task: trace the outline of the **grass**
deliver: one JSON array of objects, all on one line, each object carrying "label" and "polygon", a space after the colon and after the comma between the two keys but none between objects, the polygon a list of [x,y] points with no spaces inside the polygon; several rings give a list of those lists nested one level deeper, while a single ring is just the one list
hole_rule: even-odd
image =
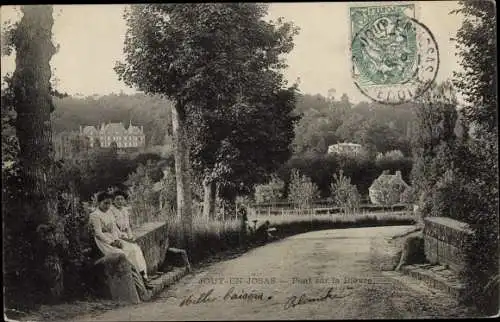
[{"label": "grass", "polygon": [[329,215],[309,215],[305,216],[300,214],[281,216],[261,216],[249,217],[249,224],[254,225],[253,220],[257,220],[257,225],[269,220],[270,226],[276,227],[278,236],[287,236],[316,230],[333,229],[378,226],[403,225],[411,225],[416,223],[416,219],[414,215],[407,212],[401,211],[399,212],[367,212],[358,214],[348,215],[331,214]]},{"label": "grass", "polygon": [[195,264],[200,261],[219,253],[244,246],[241,233],[241,221],[236,219],[232,220],[220,221],[209,220],[198,216],[193,218],[193,234],[187,243],[181,237],[184,230],[181,221],[175,217],[168,217],[169,237],[171,245],[178,248],[186,249],[192,263]]},{"label": "grass", "polygon": [[[240,219],[221,221],[210,220],[197,216],[193,218],[193,235],[189,242],[182,240],[179,233],[183,231],[182,223],[174,216],[169,216],[167,220],[169,224],[169,239],[173,247],[186,249],[191,261],[195,264],[223,252],[236,249],[252,247],[256,241],[246,236]],[[365,212],[349,215],[332,214],[312,215],[303,215],[299,214],[282,216],[275,215],[267,216],[249,216],[248,225],[252,227],[259,226],[267,221],[278,230],[273,234],[279,238],[316,230],[397,225],[411,225],[416,223],[416,219],[413,214],[405,211],[393,212]]]}]

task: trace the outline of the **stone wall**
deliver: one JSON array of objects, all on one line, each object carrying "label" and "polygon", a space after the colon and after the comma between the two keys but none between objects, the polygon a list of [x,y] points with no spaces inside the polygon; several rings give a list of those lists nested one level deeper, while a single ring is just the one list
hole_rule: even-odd
[{"label": "stone wall", "polygon": [[468,237],[472,232],[467,224],[450,218],[442,217],[428,217],[424,219],[424,246],[426,258],[430,263],[435,264],[448,265],[453,270],[460,273],[465,267],[465,256],[464,243]]},{"label": "stone wall", "polygon": [[136,288],[136,286],[131,266],[124,254],[109,254],[104,256],[95,262],[95,267],[97,274],[101,277],[100,280],[104,297],[117,301],[123,302],[136,303],[134,304],[140,303],[140,298]]},{"label": "stone wall", "polygon": [[158,267],[163,264],[165,258],[168,245],[168,228],[166,222],[148,222],[133,230],[136,237],[136,241],[142,250],[147,264],[148,274],[151,274],[157,271]]}]

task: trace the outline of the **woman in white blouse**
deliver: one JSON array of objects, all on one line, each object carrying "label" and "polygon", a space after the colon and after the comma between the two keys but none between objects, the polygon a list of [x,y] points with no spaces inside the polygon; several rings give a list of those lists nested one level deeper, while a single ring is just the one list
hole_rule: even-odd
[{"label": "woman in white blouse", "polygon": [[136,239],[132,231],[130,224],[130,207],[128,207],[126,203],[126,199],[127,195],[124,191],[119,190],[114,193],[113,205],[110,208],[110,209],[116,219],[117,225],[124,239],[127,239],[132,241]]},{"label": "woman in white blouse", "polygon": [[98,206],[96,210],[90,214],[90,223],[94,232],[95,241],[98,247],[104,255],[115,253],[124,253],[127,259],[140,274],[147,280],[147,268],[143,253],[140,247],[119,230],[117,222],[111,210],[111,205],[113,196],[106,192],[101,192],[98,196]]}]

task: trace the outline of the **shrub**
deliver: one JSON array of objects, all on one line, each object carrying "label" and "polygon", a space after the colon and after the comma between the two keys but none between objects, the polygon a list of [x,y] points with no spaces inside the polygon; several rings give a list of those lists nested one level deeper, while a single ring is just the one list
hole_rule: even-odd
[{"label": "shrub", "polygon": [[360,201],[360,195],[355,185],[351,184],[351,179],[343,175],[343,171],[340,169],[339,176],[334,173],[334,182],[331,187],[335,204],[342,208],[344,214],[351,214],[355,212],[359,209]]},{"label": "shrub", "polygon": [[242,245],[242,226],[240,220],[230,220],[220,221],[212,220],[198,216],[193,218],[193,236],[189,240],[189,244],[186,244],[186,240],[179,237],[183,235],[183,226],[181,220],[175,216],[167,219],[169,230],[169,238],[170,244],[174,247],[186,249],[191,262],[195,264],[211,256],[224,251],[233,250]]},{"label": "shrub", "polygon": [[255,188],[254,198],[257,203],[271,202],[275,202],[281,200],[283,196],[284,185],[284,181],[273,175],[269,183],[265,184],[257,185]]},{"label": "shrub", "polygon": [[158,204],[157,196],[158,198],[158,193],[154,191],[153,186],[154,185],[148,172],[148,168],[152,165],[149,161],[147,165],[139,165],[135,172],[131,174],[125,183],[128,187],[129,191],[129,203],[131,207],[130,222],[132,227],[135,227],[149,221],[153,221],[157,219],[158,211],[157,203]]},{"label": "shrub", "polygon": [[277,172],[279,176],[285,183],[285,192],[287,192],[291,177],[291,171],[296,170],[307,176],[317,185],[321,198],[328,198],[332,193],[330,189],[334,173],[343,170],[344,174],[350,178],[352,184],[356,185],[361,195],[367,195],[369,187],[372,183],[383,170],[387,170],[391,172],[401,171],[403,179],[407,182],[410,182],[410,173],[412,170],[413,162],[411,158],[406,157],[402,159],[389,160],[385,159],[377,162],[373,159],[369,159],[332,154],[303,154],[294,156],[280,169]]},{"label": "shrub", "polygon": [[403,160],[404,158],[404,154],[399,150],[392,150],[385,153],[378,153],[376,157],[376,161],[377,163],[385,161],[392,161]]},{"label": "shrub", "polygon": [[163,170],[163,177],[160,181],[160,190],[159,195],[160,209],[168,208],[173,211],[176,209],[177,196],[176,195],[176,182],[175,175],[170,167]]},{"label": "shrub", "polygon": [[289,189],[288,197],[289,201],[296,204],[299,209],[303,209],[310,205],[314,199],[318,198],[319,192],[317,186],[312,182],[310,178],[304,175],[300,174],[300,172],[296,170],[293,170],[290,184]]},{"label": "shrub", "polygon": [[404,192],[408,187],[404,182],[402,182],[398,176],[388,176],[387,172],[384,172],[380,177],[375,180],[370,188],[370,195],[376,200],[382,204],[390,206],[401,202],[401,198]]}]

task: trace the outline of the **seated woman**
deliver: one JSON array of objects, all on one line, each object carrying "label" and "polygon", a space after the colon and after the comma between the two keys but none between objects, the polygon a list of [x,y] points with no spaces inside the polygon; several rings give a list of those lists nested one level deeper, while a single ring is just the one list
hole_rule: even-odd
[{"label": "seated woman", "polygon": [[[130,207],[126,207],[126,202],[127,194],[121,190],[117,190],[114,194],[113,206],[111,206],[111,212],[113,213],[117,223],[117,225],[124,239],[129,240],[134,240],[135,236],[133,235],[132,230],[130,224]],[[187,270],[191,272],[191,266],[187,254],[185,250],[175,248],[167,246],[167,252],[173,253],[181,255]],[[166,244],[168,245],[168,239]]]},{"label": "seated woman", "polygon": [[113,214],[110,210],[112,197],[113,196],[106,192],[102,192],[97,196],[98,206],[94,212],[90,214],[90,223],[93,229],[96,243],[98,247],[104,255],[115,253],[123,253],[132,265],[142,276],[147,287],[150,287],[147,282],[147,271],[146,264],[142,250],[137,244],[123,239],[124,235],[120,232],[115,218]]},{"label": "seated woman", "polygon": [[127,196],[125,192],[121,190],[117,190],[114,194],[113,204],[110,209],[114,216],[116,220],[116,222],[121,234],[121,238],[127,240],[132,241],[136,239],[132,231],[130,224],[130,207],[127,207],[126,200]]}]

